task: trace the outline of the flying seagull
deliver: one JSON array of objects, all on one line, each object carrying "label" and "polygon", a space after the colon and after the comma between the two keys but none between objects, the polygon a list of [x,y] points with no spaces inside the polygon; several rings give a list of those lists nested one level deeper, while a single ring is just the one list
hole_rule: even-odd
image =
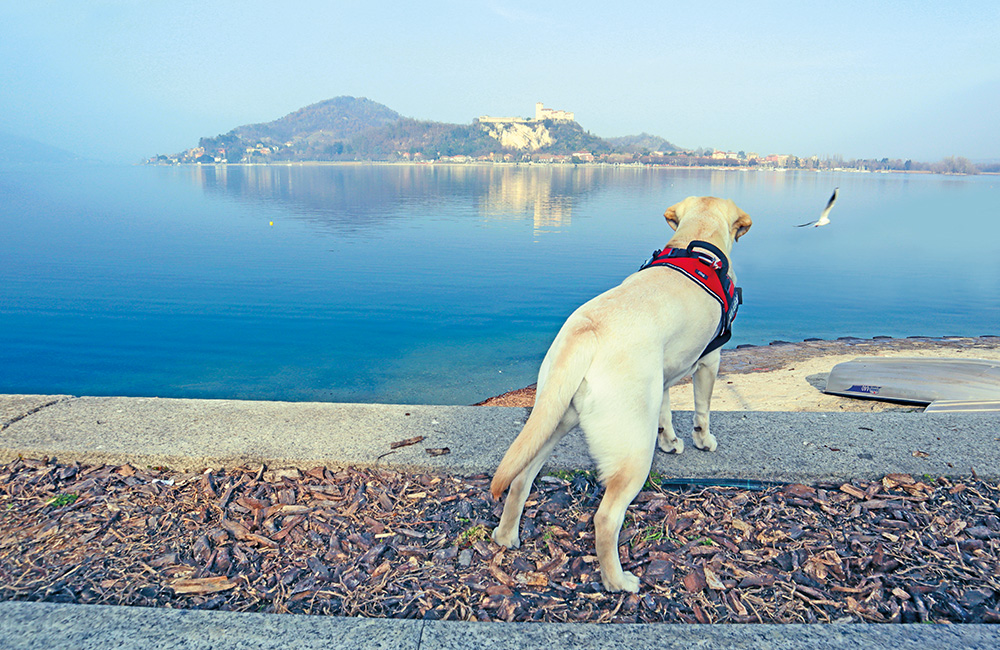
[{"label": "flying seagull", "polygon": [[797,225],[794,227],[804,227],[809,226],[818,227],[826,225],[830,223],[828,216],[837,199],[839,188],[835,188],[826,206],[817,221]]}]

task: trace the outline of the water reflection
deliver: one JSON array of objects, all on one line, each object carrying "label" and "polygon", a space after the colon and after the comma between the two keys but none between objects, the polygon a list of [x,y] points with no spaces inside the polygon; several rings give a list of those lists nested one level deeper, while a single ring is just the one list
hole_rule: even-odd
[{"label": "water reflection", "polygon": [[[962,200],[969,201],[969,189],[983,190],[983,179],[930,177],[900,174],[847,174],[557,165],[438,165],[316,164],[312,165],[194,166],[175,168],[170,172],[187,177],[207,194],[223,196],[256,209],[271,206],[288,217],[308,222],[315,230],[340,235],[368,236],[430,220],[530,223],[531,240],[567,232],[582,215],[604,220],[631,221],[636,225],[635,235],[661,245],[662,221],[656,218],[667,206],[690,195],[710,195],[731,198],[755,219],[754,233],[749,248],[764,249],[780,243],[782,248],[829,247],[836,240],[856,246],[891,237],[897,246],[920,246],[926,239],[926,228],[932,228],[948,193],[963,193]],[[835,185],[841,186],[840,201],[832,218],[842,227],[807,236],[786,226],[814,219]],[[913,228],[899,229],[898,222],[904,218]],[[594,244],[604,246],[603,237]]]},{"label": "water reflection", "polygon": [[464,207],[487,221],[531,220],[534,236],[556,233],[570,226],[574,209],[580,202],[613,179],[606,170],[592,167],[558,166],[446,165],[342,165],[196,166],[183,168],[180,173],[186,174],[207,193],[223,195],[248,203],[276,205],[319,226],[339,233],[367,231],[376,226],[407,218],[414,212]]},{"label": "water reflection", "polygon": [[408,208],[466,200],[478,193],[481,184],[460,169],[406,166],[341,165],[239,166],[206,166],[191,168],[192,177],[207,193],[221,194],[253,205],[273,205],[314,223],[322,229],[333,230],[341,234],[362,231],[370,231],[372,227],[406,218]]},{"label": "water reflection", "polygon": [[570,227],[574,204],[581,194],[594,187],[594,175],[587,170],[548,167],[531,169],[517,168],[503,168],[492,174],[486,193],[478,199],[480,214],[487,220],[498,220],[531,218],[533,224],[533,236],[537,237],[542,234],[559,232],[561,228]]}]

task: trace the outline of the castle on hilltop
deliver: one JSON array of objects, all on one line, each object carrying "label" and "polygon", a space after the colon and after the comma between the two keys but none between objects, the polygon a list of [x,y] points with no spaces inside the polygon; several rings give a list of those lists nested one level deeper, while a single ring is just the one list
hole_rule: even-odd
[{"label": "castle on hilltop", "polygon": [[557,121],[575,121],[574,113],[566,111],[548,108],[545,108],[542,102],[537,102],[535,109],[535,121],[541,121],[547,119]]},{"label": "castle on hilltop", "polygon": [[527,124],[546,120],[561,121],[575,121],[574,113],[557,109],[545,108],[543,102],[537,102],[535,106],[535,119],[523,118],[481,116],[476,120],[480,123],[491,124],[506,123]]}]

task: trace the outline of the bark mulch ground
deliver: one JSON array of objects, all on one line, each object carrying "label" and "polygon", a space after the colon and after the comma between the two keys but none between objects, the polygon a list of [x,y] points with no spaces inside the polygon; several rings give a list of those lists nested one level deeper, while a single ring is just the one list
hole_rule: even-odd
[{"label": "bark mulch ground", "polygon": [[488,539],[500,509],[488,495],[488,476],[417,475],[370,469],[300,471],[246,467],[188,475],[161,468],[93,466],[22,460],[0,466],[0,599],[380,617],[523,621],[739,623],[864,622],[1000,622],[1000,491],[994,482],[890,475],[880,481],[814,486],[774,486],[761,491],[713,487],[664,488],[655,476],[630,508],[621,539],[622,564],[643,579],[639,595],[600,592],[591,521],[602,491],[588,473],[543,477],[527,503],[520,550],[501,549]]}]

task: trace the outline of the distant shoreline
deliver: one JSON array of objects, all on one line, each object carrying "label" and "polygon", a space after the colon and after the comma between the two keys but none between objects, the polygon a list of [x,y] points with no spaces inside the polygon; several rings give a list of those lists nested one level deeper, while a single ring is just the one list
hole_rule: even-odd
[{"label": "distant shoreline", "polygon": [[597,168],[659,170],[701,170],[735,172],[787,173],[792,172],[823,173],[879,174],[908,174],[953,176],[1000,175],[1000,172],[981,172],[970,174],[924,170],[863,170],[848,168],[818,169],[809,169],[730,166],[706,166],[698,165],[688,166],[658,165],[638,163],[615,163],[593,162],[566,163],[509,162],[472,161],[468,162],[436,161],[419,162],[409,161],[280,161],[245,163],[218,162],[214,163],[185,162],[169,163],[139,163],[143,166],[164,167],[268,167],[345,166],[402,166],[425,167],[514,167],[566,169],[573,168]]}]

